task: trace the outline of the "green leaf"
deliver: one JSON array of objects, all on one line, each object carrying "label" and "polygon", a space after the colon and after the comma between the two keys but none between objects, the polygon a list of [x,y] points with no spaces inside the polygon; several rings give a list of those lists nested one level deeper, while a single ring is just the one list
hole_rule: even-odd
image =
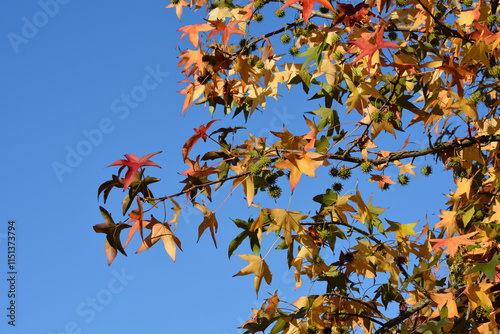
[{"label": "green leaf", "polygon": [[296,85],[297,84],[302,83],[303,89],[307,94],[309,92],[312,76],[309,71],[305,70],[300,70],[297,75],[293,78],[289,80],[288,84],[292,85]]},{"label": "green leaf", "polygon": [[285,321],[281,318],[279,318],[276,323],[271,330],[270,334],[276,334],[281,332],[287,328],[289,327],[289,323]]},{"label": "green leaf", "polygon": [[382,297],[382,302],[386,309],[388,304],[393,301],[400,303],[404,301],[404,299],[394,288],[391,283],[387,283],[382,285],[376,290],[375,300],[376,299],[380,296]]},{"label": "green leaf", "polygon": [[323,209],[323,207],[327,207],[333,205],[337,199],[337,194],[331,189],[326,189],[326,190],[325,194],[317,195],[313,197],[313,201],[314,201],[321,204]]},{"label": "green leaf", "polygon": [[467,226],[474,215],[475,213],[475,209],[476,208],[472,207],[464,214],[463,218],[463,222],[465,227],[467,227]]},{"label": "green leaf", "polygon": [[322,43],[321,44],[311,48],[307,49],[305,52],[298,54],[298,56],[303,57],[308,57],[304,63],[303,64],[301,70],[305,69],[309,63],[313,60],[314,60],[317,66],[317,68],[320,68],[323,60],[323,51],[329,50],[331,49],[331,45],[326,42],[327,38],[327,34],[326,33]]},{"label": "green leaf", "polygon": [[500,253],[496,253],[493,257],[488,263],[482,263],[476,262],[472,264],[476,265],[469,271],[469,274],[479,271],[482,271],[491,281],[495,281],[495,276],[496,268],[500,263]]},{"label": "green leaf", "polygon": [[235,250],[240,246],[244,239],[248,236],[248,232],[247,231],[243,231],[234,239],[231,242],[228,248],[228,258],[230,258]]}]

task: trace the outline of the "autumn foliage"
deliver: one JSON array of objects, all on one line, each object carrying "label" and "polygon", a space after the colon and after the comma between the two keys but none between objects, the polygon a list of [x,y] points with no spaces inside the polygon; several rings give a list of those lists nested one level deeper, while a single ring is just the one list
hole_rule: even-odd
[{"label": "autumn foliage", "polygon": [[[349,2],[318,0],[256,1],[206,0],[175,0],[166,8],[174,8],[179,21],[187,10],[207,13],[203,21],[179,28],[180,50],[178,69],[187,77],[181,81],[184,102],[181,115],[197,105],[213,115],[234,117],[234,126],[217,128],[217,119],[197,126],[182,148],[182,158],[187,165],[179,192],[155,197],[149,187],[160,180],[145,173],[155,173],[154,153],[139,158],[132,153],[110,165],[121,168],[97,190],[106,202],[111,189],[118,188],[127,194],[123,202],[123,222],[115,223],[106,209],[99,208],[105,221],[93,227],[96,232],[106,234],[105,249],[109,265],[134,237],[143,240],[138,253],[152,247],[160,238],[173,261],[182,244],[175,232],[181,210],[191,205],[202,212],[197,239],[208,233],[217,247],[218,218],[216,214],[221,204],[242,199],[249,208],[247,216],[233,221],[242,232],[229,242],[228,256],[236,255],[248,263],[234,276],[253,275],[256,294],[262,289],[262,282],[272,283],[272,269],[265,260],[275,254],[282,257],[294,274],[296,286],[324,284],[324,294],[305,295],[294,301],[280,301],[278,291],[269,297],[241,327],[248,333],[458,333],[498,333],[500,320],[500,117],[497,113],[500,102],[500,19],[497,13],[498,1],[474,0],[372,0]],[[438,171],[455,183],[454,189],[444,189],[441,212],[428,212],[417,204],[407,221],[391,221],[391,205],[377,202],[377,197],[389,188],[407,197],[404,186]],[[312,100],[310,109],[303,115],[303,132],[291,133],[286,127],[265,139],[241,131],[243,124],[257,112],[265,112],[267,100],[285,100],[289,91]],[[323,169],[333,177],[334,184],[320,193],[308,194],[310,213],[294,210],[293,196],[308,190],[300,187],[304,177],[324,185],[326,180],[316,175]],[[191,148],[203,149],[201,140],[214,142],[219,147],[194,158]],[[373,182],[378,185],[377,192],[364,194],[362,184]],[[355,189],[344,190],[345,180],[356,174]],[[277,240],[270,249],[261,249],[263,237]],[[212,193],[225,190],[227,198],[212,202]],[[351,247],[341,249],[335,245],[349,238]],[[171,202],[173,218],[168,221],[159,217],[170,217],[166,204]],[[425,214],[436,216],[438,223],[429,224]],[[409,131],[424,145],[414,145],[415,138],[409,139]],[[333,263],[324,262],[325,254],[333,255]],[[373,280],[369,287],[357,283],[361,280]],[[231,185],[229,192],[220,187],[224,182]],[[120,233],[125,232],[126,243],[123,247]],[[276,206],[264,204],[270,196]],[[251,245],[246,254],[243,245]]]}]

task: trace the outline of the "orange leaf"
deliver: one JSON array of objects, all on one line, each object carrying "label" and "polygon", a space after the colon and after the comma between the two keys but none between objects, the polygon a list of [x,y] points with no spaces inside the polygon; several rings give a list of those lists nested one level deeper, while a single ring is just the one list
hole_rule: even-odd
[{"label": "orange leaf", "polygon": [[433,247],[431,251],[433,251],[438,248],[448,247],[446,248],[448,249],[443,251],[451,256],[449,257],[454,257],[460,245],[472,245],[476,243],[475,241],[467,239],[472,236],[478,233],[477,231],[468,234],[445,239],[429,239],[430,242],[434,242],[436,243]]},{"label": "orange leaf", "polygon": [[239,23],[244,21],[235,20],[226,25],[223,21],[219,20],[215,21],[207,20],[206,21],[211,23],[215,28],[210,34],[207,40],[207,41],[214,37],[218,32],[222,31],[222,36],[223,44],[227,47],[230,37],[231,34],[237,34],[247,36],[245,35],[249,35],[243,31],[236,26]]},{"label": "orange leaf", "polygon": [[193,45],[195,48],[199,47],[199,33],[209,31],[215,29],[209,25],[205,23],[204,24],[200,24],[190,25],[184,26],[177,30],[178,31],[183,31],[184,33],[181,37],[179,42],[184,38],[186,34],[189,34],[189,40]]},{"label": "orange leaf", "polygon": [[214,213],[203,205],[198,203],[194,203],[194,206],[203,212],[204,218],[203,222],[199,225],[199,234],[197,242],[199,241],[201,236],[207,228],[210,228],[210,230],[216,249],[217,245],[215,237],[215,233],[217,232],[218,228],[218,224]]},{"label": "orange leaf", "polygon": [[283,9],[297,2],[301,1],[302,3],[302,12],[305,24],[307,25],[309,17],[311,16],[313,9],[315,3],[317,2],[331,10],[333,12],[335,11],[330,2],[325,0],[288,0],[283,6],[281,9]]}]

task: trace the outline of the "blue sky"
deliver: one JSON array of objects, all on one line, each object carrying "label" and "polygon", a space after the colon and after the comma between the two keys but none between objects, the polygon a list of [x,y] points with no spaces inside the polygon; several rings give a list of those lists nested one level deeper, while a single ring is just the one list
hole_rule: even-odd
[{"label": "blue sky", "polygon": [[[17,256],[17,315],[15,328],[8,326],[5,315],[8,304],[6,278],[0,282],[0,333],[152,333],[171,332],[240,333],[236,328],[250,317],[251,307],[259,308],[264,298],[279,288],[281,298],[291,302],[308,291],[307,285],[295,292],[293,277],[284,264],[284,257],[269,260],[274,275],[272,287],[262,284],[258,300],[253,289],[253,276],[231,278],[248,263],[236,258],[227,259],[227,245],[239,233],[229,218],[246,219],[258,211],[247,211],[241,190],[235,192],[226,207],[218,212],[219,228],[217,250],[207,233],[196,245],[198,229],[203,217],[197,209],[187,209],[181,214],[178,230],[184,252],[179,252],[174,265],[161,245],[137,255],[133,253],[140,245],[136,239],[127,248],[128,258],[119,254],[111,267],[107,266],[104,250],[104,235],[95,233],[91,226],[103,222],[97,199],[97,188],[118,169],[105,167],[128,153],[139,155],[164,151],[152,159],[163,169],[149,168],[150,175],[162,178],[163,182],[154,189],[155,195],[167,195],[181,190],[179,173],[185,170],[181,156],[182,145],[193,133],[193,128],[210,121],[210,112],[199,107],[190,109],[185,116],[180,116],[184,96],[175,92],[183,88],[181,72],[176,69],[180,34],[175,31],[181,27],[174,10],[163,9],[169,3],[156,0],[99,2],[95,1],[41,0],[4,3],[0,22],[2,127],[2,213],[0,223],[1,268],[6,268],[7,222],[15,219]],[[425,220],[425,213],[431,222],[445,201],[441,194],[452,187],[447,183],[440,189],[442,174],[437,173],[427,179],[414,182],[401,193],[394,189],[381,194],[376,185],[361,178],[360,190],[367,201],[372,192],[377,193],[374,205],[391,208],[389,219],[405,223]],[[301,104],[303,100],[291,98],[283,89],[284,98],[278,103],[270,103],[264,115],[256,112],[254,120],[248,124],[248,131],[261,136],[282,129],[282,125],[306,133],[301,115],[304,111],[316,109],[317,103]],[[122,219],[120,205],[124,193],[114,190],[105,206],[117,222]],[[304,198],[328,186],[307,181],[297,188]],[[296,208],[305,212],[316,209],[305,206],[298,195],[294,200]],[[220,194],[209,207],[216,209],[226,196]],[[232,121],[226,118],[215,125],[226,126]],[[207,148],[200,142],[192,154]],[[182,24],[191,23],[187,9]],[[245,243],[237,254],[250,252]],[[351,180],[346,189],[355,189],[355,180]],[[325,167],[317,176],[324,177],[328,171]],[[423,159],[414,163],[423,167]]]}]

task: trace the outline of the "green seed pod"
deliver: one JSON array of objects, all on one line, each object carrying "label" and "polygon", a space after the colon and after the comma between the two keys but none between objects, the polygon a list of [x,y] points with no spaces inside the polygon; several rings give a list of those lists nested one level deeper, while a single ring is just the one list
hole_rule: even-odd
[{"label": "green seed pod", "polygon": [[427,176],[429,176],[432,172],[432,167],[428,165],[425,165],[426,166],[422,167],[422,170],[421,171],[422,175]]},{"label": "green seed pod", "polygon": [[253,15],[252,19],[257,22],[262,22],[263,20],[263,14],[261,13],[257,13]]},{"label": "green seed pod", "polygon": [[280,39],[283,44],[288,44],[291,40],[291,39],[290,35],[286,34],[282,34]]},{"label": "green seed pod", "polygon": [[495,23],[497,18],[496,15],[492,14],[488,16],[487,19],[487,24],[491,26],[492,25]]},{"label": "green seed pod", "polygon": [[352,174],[351,170],[344,167],[342,167],[339,171],[339,176],[341,179],[346,180],[350,178]]},{"label": "green seed pod", "polygon": [[257,175],[261,174],[262,170],[262,166],[257,165],[259,164],[255,164],[253,165],[252,165],[250,169],[250,173],[253,175]]},{"label": "green seed pod", "polygon": [[275,12],[275,16],[279,18],[281,18],[285,16],[285,11],[282,9],[277,9]]},{"label": "green seed pod", "polygon": [[256,64],[256,68],[259,69],[263,69],[265,65],[264,62],[260,61],[259,60]]},{"label": "green seed pod", "polygon": [[394,112],[388,112],[384,115],[384,119],[389,123],[393,122],[396,118],[396,114],[395,116]]},{"label": "green seed pod", "polygon": [[291,47],[289,50],[289,52],[291,56],[295,56],[299,53],[299,49],[296,47]]},{"label": "green seed pod", "polygon": [[271,163],[271,159],[268,157],[261,157],[258,163],[261,167],[268,167]]},{"label": "green seed pod", "polygon": [[406,0],[397,0],[396,3],[397,7],[402,8],[406,6],[407,2]]},{"label": "green seed pod", "polygon": [[256,0],[254,3],[254,8],[257,9],[261,9],[264,5],[264,1],[260,0]]},{"label": "green seed pod", "polygon": [[452,167],[457,167],[461,166],[461,159],[458,157],[454,157],[450,159],[449,164]]},{"label": "green seed pod", "polygon": [[372,121],[375,123],[380,123],[383,119],[383,113],[379,111],[375,111],[377,112],[374,112],[371,116]]},{"label": "green seed pod", "polygon": [[399,184],[404,186],[408,185],[410,180],[408,176],[404,174],[398,177],[398,182]]},{"label": "green seed pod", "polygon": [[336,34],[334,35],[333,36],[331,40],[331,43],[334,45],[339,44],[341,40],[341,37]]},{"label": "green seed pod", "polygon": [[268,189],[268,193],[271,198],[276,199],[280,197],[282,192],[281,188],[279,186],[273,185]]},{"label": "green seed pod", "polygon": [[373,166],[372,162],[366,161],[362,163],[361,164],[360,168],[363,173],[368,173],[372,170]]}]

